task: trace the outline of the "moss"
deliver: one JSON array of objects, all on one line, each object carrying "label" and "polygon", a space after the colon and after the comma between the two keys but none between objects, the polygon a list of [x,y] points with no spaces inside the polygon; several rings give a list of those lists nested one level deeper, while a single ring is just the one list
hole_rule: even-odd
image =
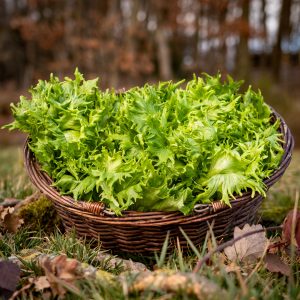
[{"label": "moss", "polygon": [[[293,209],[296,201],[287,195],[280,193],[276,193],[278,194],[271,195],[274,197],[270,197],[264,200],[262,205],[260,209],[260,212],[262,220],[268,224],[281,224],[283,221],[288,212]],[[300,209],[300,204],[299,207]]]},{"label": "moss", "polygon": [[47,232],[52,232],[56,228],[62,228],[62,223],[51,201],[42,195],[40,198],[33,202],[21,208],[19,213],[20,217],[24,219],[24,225],[30,229],[30,230],[37,231],[41,230]]}]

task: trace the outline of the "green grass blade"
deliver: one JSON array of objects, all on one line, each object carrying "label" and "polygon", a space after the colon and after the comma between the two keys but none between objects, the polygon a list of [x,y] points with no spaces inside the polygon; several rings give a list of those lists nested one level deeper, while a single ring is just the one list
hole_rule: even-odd
[{"label": "green grass blade", "polygon": [[201,255],[197,248],[193,243],[188,236],[180,226],[179,228],[184,237],[187,241],[192,250],[199,260],[201,257]]},{"label": "green grass blade", "polygon": [[169,236],[170,232],[168,231],[164,242],[162,248],[159,259],[156,253],[155,252],[156,263],[157,261],[157,265],[160,269],[162,267],[165,261],[167,253],[167,250],[169,242]]}]

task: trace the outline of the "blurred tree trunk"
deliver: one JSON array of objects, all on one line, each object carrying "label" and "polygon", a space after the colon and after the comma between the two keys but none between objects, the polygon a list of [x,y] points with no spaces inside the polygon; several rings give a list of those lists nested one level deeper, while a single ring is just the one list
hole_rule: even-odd
[{"label": "blurred tree trunk", "polygon": [[[268,48],[267,47],[268,39],[268,34],[266,24],[267,17],[266,10],[266,0],[261,0],[261,4],[262,8],[261,13],[261,25],[263,37],[264,45],[264,49]],[[266,51],[265,50],[262,54],[262,65],[265,66],[267,65]]]},{"label": "blurred tree trunk", "polygon": [[[118,58],[116,54],[114,54],[119,52],[116,49],[110,56],[109,54],[110,67],[109,65],[110,73],[110,77],[108,78],[108,82],[109,86],[114,88],[118,88],[119,84],[119,73]],[[108,1],[108,10],[107,15],[108,13],[108,18],[113,18],[116,16],[121,16],[120,9],[120,0],[110,0],[112,1]]]},{"label": "blurred tree trunk", "polygon": [[7,34],[6,13],[6,2],[4,1],[0,1],[0,50],[1,54],[0,61],[0,81],[4,81],[5,79],[5,71],[6,54],[4,51],[5,48],[6,50],[5,39],[5,35]]},{"label": "blurred tree trunk", "polygon": [[272,66],[274,79],[277,81],[280,81],[280,73],[282,62],[282,51],[281,46],[282,40],[290,34],[290,16],[291,10],[292,0],[282,0],[281,8],[280,13],[279,23],[276,43],[273,49],[273,62]]},{"label": "blurred tree trunk", "polygon": [[243,0],[242,3],[242,13],[240,31],[240,40],[239,45],[237,51],[237,60],[236,73],[238,77],[239,78],[245,80],[246,82],[249,80],[250,66],[250,60],[248,47],[249,29],[249,4],[250,0]]},{"label": "blurred tree trunk", "polygon": [[[153,1],[153,10],[155,18],[156,16],[157,27],[154,35],[154,39],[156,44],[157,52],[158,70],[160,79],[164,80],[168,80],[173,77],[172,62],[172,55],[170,47],[170,42],[169,31],[171,27],[169,15],[170,11],[169,10],[170,8],[168,4]],[[174,7],[175,10],[175,4]]]},{"label": "blurred tree trunk", "polygon": [[266,10],[266,0],[262,0],[262,28],[265,35],[265,37],[267,33],[266,26],[266,21],[267,17]]},{"label": "blurred tree trunk", "polygon": [[[23,84],[23,88],[29,87],[32,81],[33,83],[34,75],[35,71],[36,73],[36,67],[39,63],[38,61],[38,57],[37,40],[33,39],[27,39],[25,46],[25,50],[26,62],[25,67]],[[43,22],[44,16],[41,10],[43,9],[39,7],[39,6],[32,3],[31,5],[27,5],[26,9],[26,13],[22,12],[21,13],[20,17],[37,13],[39,14],[41,23]]]},{"label": "blurred tree trunk", "polygon": [[195,18],[195,25],[194,43],[194,62],[196,69],[196,71],[199,67],[200,55],[199,51],[200,33],[200,13],[202,10],[201,4],[197,1],[196,0],[195,7],[195,12],[194,10]]},{"label": "blurred tree trunk", "polygon": [[130,51],[132,51],[134,54],[136,50],[136,42],[135,35],[138,25],[137,20],[137,16],[140,6],[140,1],[138,0],[132,0],[131,3],[131,12],[129,20],[129,27],[128,40]]},{"label": "blurred tree trunk", "polygon": [[0,30],[2,30],[2,26],[6,23],[6,13],[7,15],[6,8],[6,1],[0,1]]},{"label": "blurred tree trunk", "polygon": [[155,39],[157,44],[157,54],[160,78],[163,80],[168,80],[172,78],[171,55],[171,54],[169,46],[169,42],[166,30],[162,28],[158,28],[155,35]]},{"label": "blurred tree trunk", "polygon": [[218,17],[219,37],[221,44],[218,55],[219,59],[219,70],[222,74],[226,73],[226,54],[227,50],[226,41],[226,33],[221,29],[223,28],[225,23],[226,23],[226,19],[228,11],[228,1],[227,1],[220,2],[220,6],[221,5]]}]

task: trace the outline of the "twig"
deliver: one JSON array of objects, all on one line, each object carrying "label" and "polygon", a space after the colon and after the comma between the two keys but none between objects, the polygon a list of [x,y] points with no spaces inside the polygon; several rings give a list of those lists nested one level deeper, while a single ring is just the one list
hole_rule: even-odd
[{"label": "twig", "polygon": [[226,248],[233,245],[238,241],[244,238],[252,235],[258,233],[266,231],[270,231],[281,230],[282,228],[282,226],[272,226],[274,227],[270,227],[252,231],[244,234],[222,244],[217,247],[209,252],[200,260],[198,260],[196,265],[194,269],[193,268],[193,273],[197,273],[202,267],[211,257],[215,253],[223,251]]},{"label": "twig", "polygon": [[3,202],[0,203],[0,206],[5,207],[10,207],[14,206],[22,201],[22,199],[9,198],[5,198]]}]

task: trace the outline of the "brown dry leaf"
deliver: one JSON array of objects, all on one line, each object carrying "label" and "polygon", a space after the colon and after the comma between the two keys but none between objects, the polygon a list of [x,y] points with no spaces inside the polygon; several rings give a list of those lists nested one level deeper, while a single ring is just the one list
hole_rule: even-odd
[{"label": "brown dry leaf", "polygon": [[52,265],[56,270],[57,277],[64,280],[68,281],[72,281],[78,278],[77,270],[80,263],[75,259],[68,259],[66,255],[62,255],[55,257],[52,261]]},{"label": "brown dry leaf", "polygon": [[37,291],[41,291],[47,288],[50,288],[50,284],[47,277],[45,276],[42,276],[35,278],[33,282],[35,286],[35,288]]},{"label": "brown dry leaf", "polygon": [[[53,273],[58,277],[63,278],[63,280],[73,279],[74,277],[79,278],[83,277],[86,278],[95,278],[100,270],[92,266],[85,263],[81,263],[75,259],[71,259],[67,258],[63,255],[57,255],[45,254],[35,249],[22,249],[17,257],[13,255],[9,257],[9,261],[13,262],[22,267],[24,261],[27,262],[33,262],[41,268],[45,269],[45,266]],[[100,271],[103,273],[109,278],[111,274],[104,271]],[[66,261],[66,263],[63,262]]]},{"label": "brown dry leaf", "polygon": [[5,207],[7,208],[1,207],[0,210],[0,220],[3,222],[5,218],[8,214],[12,214],[14,210],[14,207]]},{"label": "brown dry leaf", "polygon": [[[264,231],[260,233],[256,233],[252,235],[245,237],[238,241],[232,246],[227,247],[224,251],[228,259],[232,261],[236,261],[237,260],[246,262],[246,261],[250,262],[259,258],[263,255],[268,243],[268,239],[267,239]],[[241,229],[235,226],[234,233],[234,239],[244,234],[264,228],[260,224],[251,226],[247,224]]]},{"label": "brown dry leaf", "polygon": [[289,266],[281,260],[279,256],[274,254],[269,254],[269,253],[265,256],[264,261],[265,261],[266,267],[270,272],[275,273],[280,273],[284,275],[289,276],[291,275],[291,271]]},{"label": "brown dry leaf", "polygon": [[18,215],[14,213],[15,209],[14,207],[9,207],[3,208],[5,207],[0,207],[0,226],[4,228],[4,230],[5,230],[11,233],[16,233],[20,226],[24,223],[22,219],[20,219]]},{"label": "brown dry leaf", "polygon": [[11,294],[15,291],[18,283],[20,279],[20,270],[19,266],[9,261],[0,261],[0,297],[1,295],[1,290],[7,291],[7,293],[11,292]]},{"label": "brown dry leaf", "polygon": [[81,264],[75,259],[69,259],[64,255],[60,255],[52,259],[46,257],[42,260],[41,265],[45,272],[46,277],[54,294],[59,296],[63,297],[68,290],[72,290],[75,294],[80,294],[80,292],[74,283],[77,279],[81,277],[81,274],[79,274],[78,267]]},{"label": "brown dry leaf", "polygon": [[[291,210],[287,215],[283,223],[283,237],[286,242],[291,243],[291,242],[295,244],[296,247],[300,248],[300,212],[299,210],[294,213],[294,210]],[[292,239],[292,233],[293,229],[295,232],[294,231],[294,236]],[[294,230],[293,227],[293,221],[294,223]],[[294,218],[295,215],[295,220]]]}]

